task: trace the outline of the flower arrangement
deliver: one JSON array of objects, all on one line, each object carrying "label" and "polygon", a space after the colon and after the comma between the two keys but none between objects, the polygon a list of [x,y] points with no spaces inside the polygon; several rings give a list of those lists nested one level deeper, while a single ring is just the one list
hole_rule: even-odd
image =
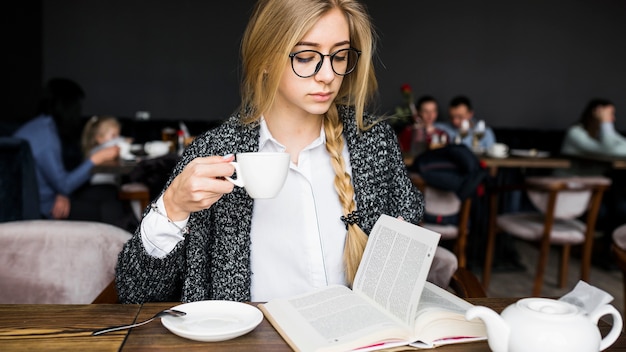
[{"label": "flower arrangement", "polygon": [[395,108],[395,113],[392,118],[392,124],[395,129],[401,129],[408,124],[412,124],[417,116],[417,111],[414,100],[413,95],[412,89],[410,85],[406,83],[403,83],[400,89],[402,95],[403,103]]}]

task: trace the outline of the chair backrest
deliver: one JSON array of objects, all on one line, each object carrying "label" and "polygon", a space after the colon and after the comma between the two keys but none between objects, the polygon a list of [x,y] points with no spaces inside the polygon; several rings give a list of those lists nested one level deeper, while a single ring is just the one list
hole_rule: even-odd
[{"label": "chair backrest", "polygon": [[430,214],[437,214],[445,216],[455,214],[459,212],[461,205],[461,201],[455,192],[432,187],[426,183],[426,181],[418,174],[410,171],[409,175],[413,184],[421,191],[424,196],[425,204],[425,213]]},{"label": "chair backrest", "polygon": [[18,138],[8,137],[0,137],[0,201],[0,222],[17,220],[36,219],[41,218],[39,207],[39,198],[38,187],[35,170],[35,165],[30,146],[27,141]]},{"label": "chair backrest", "polygon": [[117,227],[103,223],[80,221],[50,220],[28,220],[0,223],[0,303],[40,304],[44,303],[67,304],[87,304],[92,302],[114,278],[114,271],[119,253],[124,243],[130,238],[131,234]]},{"label": "chair backrest", "polygon": [[546,176],[542,177],[529,177],[526,181],[529,187],[527,191],[528,196],[532,204],[541,212],[546,213],[548,209],[549,190],[557,190],[558,192],[554,213],[554,217],[558,219],[572,219],[581,216],[589,208],[592,191],[597,187],[609,187],[611,184],[611,180],[605,177],[597,176],[581,176],[567,177]]}]

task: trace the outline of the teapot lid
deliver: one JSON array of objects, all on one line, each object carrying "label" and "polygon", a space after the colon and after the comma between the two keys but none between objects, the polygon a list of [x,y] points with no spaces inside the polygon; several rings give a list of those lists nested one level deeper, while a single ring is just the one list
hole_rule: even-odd
[{"label": "teapot lid", "polygon": [[542,298],[526,298],[519,300],[515,305],[522,311],[528,312],[532,314],[538,314],[544,317],[549,316],[557,318],[563,318],[579,314],[580,312],[579,308],[569,303],[552,299]]}]

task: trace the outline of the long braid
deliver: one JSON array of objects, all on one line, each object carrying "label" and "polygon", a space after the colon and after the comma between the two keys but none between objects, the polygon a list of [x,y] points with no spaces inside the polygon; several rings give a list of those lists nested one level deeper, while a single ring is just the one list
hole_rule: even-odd
[{"label": "long braid", "polygon": [[[335,188],[338,194],[342,206],[344,218],[351,214],[356,210],[356,203],[354,199],[354,189],[352,185],[350,176],[346,171],[345,159],[342,157],[343,145],[343,125],[339,120],[337,108],[334,103],[325,116],[324,130],[326,135],[326,148],[331,157],[331,163],[336,175],[334,181]],[[344,262],[346,279],[349,285],[352,285],[357,270],[368,238],[361,228],[355,223],[351,223],[347,225],[347,234],[344,249]]]}]

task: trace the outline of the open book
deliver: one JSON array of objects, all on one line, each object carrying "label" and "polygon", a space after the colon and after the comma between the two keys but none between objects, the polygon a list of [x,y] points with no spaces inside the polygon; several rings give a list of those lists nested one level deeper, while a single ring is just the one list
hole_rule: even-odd
[{"label": "open book", "polygon": [[286,299],[278,299],[259,305],[266,317],[295,351],[346,351],[350,350],[367,351],[406,345],[425,348],[431,348],[439,345],[487,339],[486,330],[481,320],[465,321],[464,314],[471,304],[449,292],[427,282],[426,278],[440,237],[438,233],[382,214],[370,234],[364,254],[357,272],[352,290],[342,285],[331,285],[306,294]]}]

